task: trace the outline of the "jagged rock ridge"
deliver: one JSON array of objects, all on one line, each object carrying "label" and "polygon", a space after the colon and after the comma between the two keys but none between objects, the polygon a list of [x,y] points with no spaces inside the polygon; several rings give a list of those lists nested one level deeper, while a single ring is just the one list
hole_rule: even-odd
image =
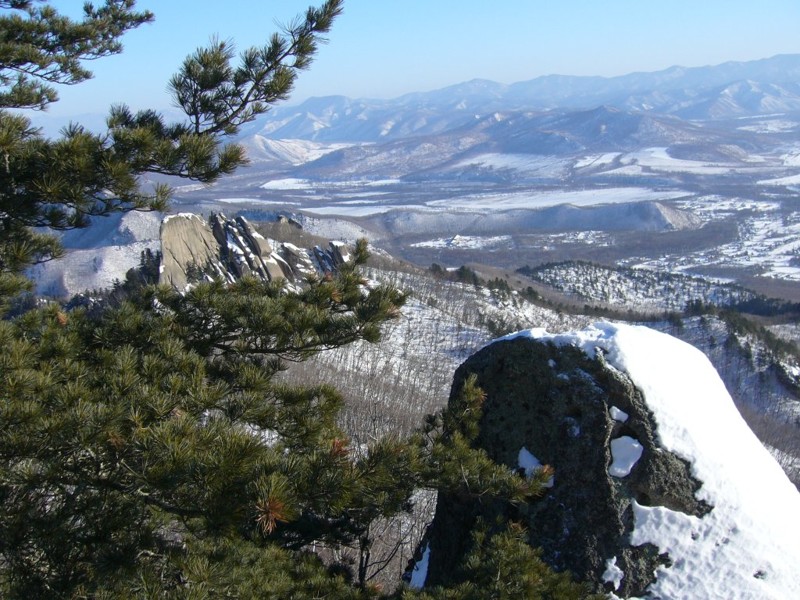
[{"label": "jagged rock ridge", "polygon": [[268,281],[283,278],[292,283],[312,274],[332,272],[349,258],[345,245],[332,240],[327,251],[318,246],[309,251],[298,247],[288,242],[271,242],[262,236],[245,218],[240,216],[230,219],[221,213],[213,214],[207,220],[196,214],[187,213],[165,217],[161,227],[161,246],[163,254],[159,282],[182,290],[194,281],[212,277],[221,277],[226,280],[233,281],[245,276],[252,276]]}]

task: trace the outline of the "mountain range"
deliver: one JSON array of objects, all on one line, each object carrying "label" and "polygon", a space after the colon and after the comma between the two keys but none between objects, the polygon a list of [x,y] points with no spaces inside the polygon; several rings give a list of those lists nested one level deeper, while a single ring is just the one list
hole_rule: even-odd
[{"label": "mountain range", "polygon": [[783,55],[763,60],[694,68],[675,67],[654,73],[635,73],[614,78],[553,76],[507,85],[485,80],[475,80],[429,92],[414,93],[391,99],[355,99],[339,96],[313,98],[294,106],[279,106],[243,130],[239,136],[259,176],[269,175],[268,179],[295,178],[319,181],[348,180],[458,181],[547,183],[560,185],[574,174],[569,164],[554,172],[551,164],[508,165],[509,157],[557,157],[579,160],[596,153],[629,152],[649,148],[667,148],[671,158],[700,161],[719,161],[734,166],[753,166],[752,156],[770,155],[778,148],[791,146],[800,127],[794,114],[800,114],[800,55]]},{"label": "mountain range", "polygon": [[431,135],[471,123],[474,119],[500,111],[547,111],[555,109],[584,110],[607,106],[623,110],[675,116],[684,119],[719,120],[800,110],[800,55],[780,55],[767,59],[745,62],[730,62],[715,66],[689,68],[675,67],[653,73],[634,73],[612,78],[552,75],[509,85],[478,79],[428,92],[413,93],[386,100],[353,99],[340,96],[312,98],[298,105],[276,107],[268,116],[251,127],[247,135],[261,134],[265,137],[331,141],[370,142],[403,138],[412,135]]}]

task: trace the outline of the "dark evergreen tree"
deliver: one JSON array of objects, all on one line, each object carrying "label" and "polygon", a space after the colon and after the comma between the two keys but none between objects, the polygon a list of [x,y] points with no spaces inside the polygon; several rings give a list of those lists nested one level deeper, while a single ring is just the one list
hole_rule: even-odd
[{"label": "dark evergreen tree", "polygon": [[382,441],[362,460],[353,460],[334,420],[342,400],[332,387],[287,388],[275,379],[284,359],[299,360],[315,352],[360,339],[375,339],[378,325],[395,314],[404,297],[394,289],[378,287],[365,292],[356,269],[365,257],[363,244],[339,278],[314,281],[300,294],[287,293],[281,286],[248,279],[223,289],[219,283],[201,284],[183,296],[167,289],[152,289],[137,303],[127,302],[92,319],[79,309],[66,313],[54,306],[0,322],[0,338],[6,351],[1,362],[0,445],[3,513],[0,519],[1,589],[5,596],[68,597],[83,589],[92,594],[104,589],[117,594],[133,581],[158,576],[158,586],[195,589],[186,568],[187,548],[210,549],[205,561],[226,561],[224,551],[239,555],[242,544],[300,549],[316,539],[346,544],[357,538],[372,515],[388,515],[403,508],[414,480],[398,487],[390,475],[409,463],[400,446]]}]

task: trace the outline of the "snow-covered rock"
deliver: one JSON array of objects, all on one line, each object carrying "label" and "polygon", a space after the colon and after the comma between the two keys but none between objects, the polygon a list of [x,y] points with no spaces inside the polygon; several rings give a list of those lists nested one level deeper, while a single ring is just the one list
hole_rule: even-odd
[{"label": "snow-covered rock", "polygon": [[[479,443],[494,459],[518,470],[521,448],[555,470],[554,484],[541,499],[517,508],[506,508],[505,516],[526,523],[531,545],[542,547],[542,558],[559,570],[569,569],[575,576],[619,597],[668,598],[784,599],[800,597],[800,518],[800,494],[742,419],[714,368],[700,351],[672,337],[644,327],[602,323],[580,331],[552,336],[540,328],[509,336],[483,349],[458,369],[452,390],[456,392],[468,374],[475,374],[486,394]],[[448,571],[462,558],[451,550],[468,548],[469,529],[478,517],[491,518],[498,507],[465,502],[442,494],[429,539],[428,582],[446,581]]]},{"label": "snow-covered rock", "polygon": [[162,253],[158,281],[182,290],[192,283],[203,278],[215,277],[230,281],[249,275],[268,280],[284,278],[292,282],[313,274],[328,272],[351,259],[347,247],[343,242],[330,242],[327,248],[299,248],[287,242],[271,241],[262,236],[244,216],[228,218],[219,212],[208,217],[188,212],[164,216],[160,213],[129,212],[93,218],[91,227],[69,231],[62,235],[62,243],[66,251],[64,258],[37,265],[28,272],[36,284],[37,294],[61,298],[67,298],[83,292],[110,288],[117,281],[123,281],[128,270],[139,265],[142,252],[148,250]]},{"label": "snow-covered rock", "polygon": [[317,247],[310,249],[299,248],[288,242],[271,242],[261,235],[246,218],[241,216],[231,219],[220,213],[214,213],[207,219],[195,214],[178,214],[165,219],[161,229],[163,260],[159,281],[182,290],[198,278],[220,277],[224,280],[233,281],[247,275],[269,281],[281,278],[294,282],[312,274],[331,272],[350,258],[345,246],[338,242],[331,242],[327,250]]}]

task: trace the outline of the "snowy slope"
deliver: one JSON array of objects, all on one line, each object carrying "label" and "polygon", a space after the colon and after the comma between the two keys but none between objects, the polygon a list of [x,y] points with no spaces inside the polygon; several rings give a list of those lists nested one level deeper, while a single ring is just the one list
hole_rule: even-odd
[{"label": "snowy slope", "polygon": [[126,272],[139,264],[141,252],[148,248],[154,251],[160,250],[159,230],[162,217],[161,212],[133,212],[119,213],[104,217],[93,217],[90,228],[67,231],[61,237],[61,242],[67,252],[63,258],[37,265],[29,271],[29,275],[36,285],[37,293],[44,296],[67,297],[89,290],[110,288],[115,281],[124,279]]},{"label": "snowy slope", "polygon": [[612,268],[582,261],[570,261],[543,265],[534,269],[526,269],[525,274],[535,280],[546,284],[568,295],[586,301],[621,307],[634,307],[638,309],[683,311],[689,301],[699,301],[718,306],[728,306],[756,298],[754,293],[740,286],[728,283],[719,283],[709,279],[646,269],[634,269],[622,267]]},{"label": "snowy slope", "polygon": [[[694,477],[703,483],[696,495],[714,508],[706,516],[699,518],[657,506],[633,505],[635,524],[631,544],[652,543],[671,557],[671,566],[659,568],[656,582],[648,588],[647,598],[672,598],[779,599],[800,598],[800,494],[741,418],[716,371],[700,351],[670,336],[644,327],[601,323],[578,332],[552,335],[539,328],[516,334],[581,348],[591,357],[601,348],[609,364],[627,373],[642,392],[655,417],[662,446],[690,462]],[[610,569],[609,575],[614,581],[625,575]],[[615,566],[615,557],[608,556],[608,565]]]}]

